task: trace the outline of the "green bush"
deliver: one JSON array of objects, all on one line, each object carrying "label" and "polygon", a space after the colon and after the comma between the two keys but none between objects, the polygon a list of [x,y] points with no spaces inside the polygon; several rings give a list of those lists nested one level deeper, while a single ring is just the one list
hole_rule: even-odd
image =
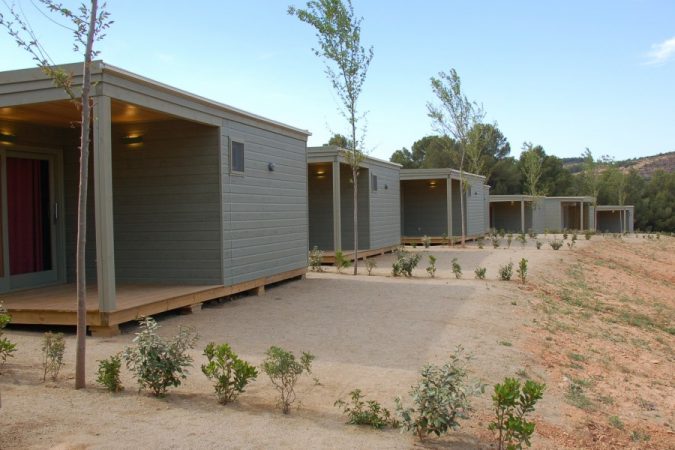
[{"label": "green bush", "polygon": [[501,243],[501,239],[496,235],[493,235],[491,238],[491,241],[494,249],[500,248],[499,247]]},{"label": "green bush", "polygon": [[159,326],[151,316],[139,321],[140,329],[133,340],[134,346],[127,347],[123,353],[127,369],[131,370],[141,388],[149,388],[155,396],[163,396],[169,387],[178,387],[187,376],[188,372],[187,368],[192,366],[192,357],[188,354],[188,350],[194,347],[197,337],[193,329],[181,327],[178,334],[170,340],[163,339],[157,333]]},{"label": "green bush", "polygon": [[525,246],[527,242],[527,238],[525,233],[521,233],[516,239],[520,242],[522,247],[524,247]]},{"label": "green bush", "polygon": [[397,277],[402,275],[408,277],[412,277],[412,272],[419,262],[421,257],[418,253],[412,254],[405,251],[397,251],[395,255],[395,259],[392,265],[392,270],[393,276]]},{"label": "green bush", "polygon": [[501,280],[504,281],[508,281],[511,279],[513,272],[513,263],[511,262],[510,261],[507,265],[499,267],[499,275]]},{"label": "green bush", "polygon": [[536,242],[536,247],[538,250],[541,249],[542,245],[542,242],[538,240]]},{"label": "green bush", "polygon": [[568,232],[566,228],[564,231],[563,229],[562,237],[563,235],[563,240],[566,240],[568,237]]},{"label": "green bush", "polygon": [[16,344],[11,342],[11,341],[2,335],[4,334],[3,330],[11,321],[11,317],[6,311],[3,304],[0,302],[0,371],[5,363],[8,357],[13,357],[16,350]]},{"label": "green bush", "polygon": [[322,261],[324,255],[323,251],[319,250],[317,246],[314,246],[312,250],[309,253],[309,259],[310,271],[323,272]]},{"label": "green bush", "polygon": [[483,249],[484,247],[484,236],[483,238],[482,236],[477,239],[477,245],[479,249]]},{"label": "green bush", "polygon": [[554,249],[552,250],[558,250],[563,246],[563,242],[556,239],[555,239],[548,244]]},{"label": "green bush", "polygon": [[217,398],[220,404],[225,404],[235,400],[239,394],[243,393],[246,386],[249,382],[255,380],[258,374],[256,368],[245,361],[240,359],[228,344],[217,345],[211,341],[206,347],[203,354],[207,357],[208,363],[201,366],[201,370],[210,380],[214,381],[214,387]]},{"label": "green bush", "polygon": [[339,250],[335,252],[335,266],[337,270],[338,273],[341,273],[342,269],[351,267],[351,260],[347,258],[341,250]]},{"label": "green bush", "polygon": [[376,401],[370,400],[366,402],[362,400],[365,397],[358,388],[350,392],[351,405],[340,399],[335,402],[334,406],[341,408],[348,419],[347,423],[355,425],[367,425],[377,429],[380,429],[388,425],[396,428],[399,424],[397,420],[391,416],[391,414],[387,409],[382,407],[380,403]]},{"label": "green bush", "polygon": [[474,269],[475,278],[477,279],[484,280],[486,275],[486,268],[484,267],[476,267],[475,271]]},{"label": "green bush", "polygon": [[471,409],[469,397],[482,391],[483,387],[479,385],[471,386],[467,385],[466,357],[462,355],[463,351],[461,347],[450,356],[450,361],[442,366],[426,365],[420,372],[421,377],[416,386],[411,387],[410,396],[414,407],[404,408],[401,398],[396,398],[396,410],[400,417],[403,430],[414,433],[421,441],[426,436],[433,433],[439,436],[446,433],[451,429],[456,429],[460,426],[459,419],[467,419]]},{"label": "green bush", "polygon": [[457,258],[453,258],[452,261],[452,270],[456,278],[459,279],[462,277],[462,270]]},{"label": "green bush", "polygon": [[311,374],[311,365],[316,356],[304,351],[298,362],[294,354],[279,347],[273,346],[266,351],[267,358],[263,362],[261,368],[268,376],[274,386],[280,394],[279,404],[284,414],[289,414],[291,405],[295,401],[296,397],[294,390],[295,385],[300,376],[305,372]]},{"label": "green bush", "polygon": [[366,258],[365,263],[366,269],[369,276],[372,274],[372,270],[376,267],[376,261],[372,258]]},{"label": "green bush", "polygon": [[528,231],[528,234],[531,239],[536,239],[538,235],[534,230],[530,228]]},{"label": "green bush", "polygon": [[436,257],[432,255],[428,255],[429,265],[426,269],[426,270],[432,278],[435,277],[436,270],[436,262],[437,258]]},{"label": "green bush", "polygon": [[52,381],[56,381],[59,373],[64,364],[63,360],[65,349],[65,341],[63,333],[58,333],[46,332],[43,336],[42,344],[43,364],[43,381],[46,381],[48,374]]},{"label": "green bush", "polygon": [[517,273],[522,283],[525,284],[527,276],[528,266],[528,260],[524,258],[521,258],[518,269],[517,268]]},{"label": "green bush", "polygon": [[426,235],[424,235],[421,240],[422,244],[423,244],[424,248],[429,248],[431,243],[431,238]]},{"label": "green bush", "polygon": [[497,450],[514,449],[522,449],[523,445],[530,446],[530,439],[535,429],[535,423],[525,420],[525,416],[534,410],[535,403],[542,398],[545,385],[527,379],[521,391],[521,383],[516,379],[506,377],[502,384],[495,385],[492,398],[495,409],[495,420],[489,424],[489,429],[498,433]]},{"label": "green bush", "polygon": [[97,382],[109,390],[109,391],[114,393],[122,391],[123,387],[120,378],[120,371],[122,362],[120,354],[116,354],[107,359],[100,360],[97,372]]},{"label": "green bush", "polygon": [[584,235],[586,240],[590,240],[592,236],[594,233],[590,230],[585,230]]}]

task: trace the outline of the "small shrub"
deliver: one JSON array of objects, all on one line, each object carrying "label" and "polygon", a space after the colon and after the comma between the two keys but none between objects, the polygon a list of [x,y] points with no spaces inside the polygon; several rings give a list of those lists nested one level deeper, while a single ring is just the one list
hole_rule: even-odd
[{"label": "small shrub", "polygon": [[63,359],[65,348],[65,341],[63,333],[58,333],[46,332],[43,336],[42,344],[43,362],[43,381],[46,381],[48,374],[52,381],[56,381],[59,373],[64,364]]},{"label": "small shrub", "polygon": [[398,421],[392,417],[390,412],[385,408],[383,408],[379,402],[371,400],[366,402],[362,400],[365,397],[358,388],[350,392],[351,405],[340,399],[335,402],[334,406],[341,408],[348,419],[347,423],[355,425],[367,425],[379,429],[389,425],[395,428],[398,426]]},{"label": "small shrub", "polygon": [[534,230],[530,228],[528,231],[528,236],[532,239],[536,239],[538,235]]},{"label": "small shrub", "polygon": [[575,241],[572,240],[571,242],[567,242],[567,245],[570,250],[574,250],[573,249],[575,245]]},{"label": "small shrub", "polygon": [[3,330],[11,321],[11,317],[6,311],[3,304],[0,302],[0,371],[5,363],[8,357],[13,357],[16,350],[16,344],[11,342],[11,341],[2,335],[4,334]]},{"label": "small shrub", "polygon": [[595,409],[595,405],[593,403],[585,394],[584,389],[584,385],[589,384],[581,380],[572,380],[568,387],[568,390],[565,396],[568,403],[580,409],[587,411],[591,411]]},{"label": "small shrub", "polygon": [[475,271],[474,269],[475,278],[480,280],[484,280],[486,275],[486,268],[484,267],[476,267]]},{"label": "small shrub", "polygon": [[506,234],[505,230],[500,228],[498,231],[498,235],[502,238],[504,238]]},{"label": "small shrub", "polygon": [[563,235],[563,240],[566,240],[568,237],[568,232],[565,228],[565,230],[563,230],[562,237]]},{"label": "small shrub", "polygon": [[512,278],[513,270],[513,263],[509,262],[507,265],[499,267],[499,275],[501,280],[504,281],[508,281]]},{"label": "small shrub", "polygon": [[510,232],[507,237],[507,248],[510,248],[512,243],[513,236]]},{"label": "small shrub", "polygon": [[491,238],[491,241],[494,249],[496,249],[500,247],[501,241],[497,235],[493,235]]},{"label": "small shrub", "polygon": [[396,258],[392,265],[392,270],[393,276],[397,277],[402,275],[406,277],[412,277],[412,272],[419,262],[421,257],[419,254],[412,254],[408,252],[402,251],[398,251],[396,254]]},{"label": "small shrub", "polygon": [[289,414],[291,406],[296,398],[294,387],[300,376],[304,373],[311,374],[311,363],[316,357],[308,352],[303,352],[299,362],[293,353],[272,345],[266,352],[267,357],[263,362],[261,366],[262,371],[267,374],[274,386],[280,394],[280,399],[278,403],[281,407],[284,414]]},{"label": "small shrub", "polygon": [[212,342],[206,346],[203,354],[207,357],[208,363],[201,366],[202,371],[206,377],[213,381],[216,395],[219,403],[226,404],[236,399],[238,395],[244,392],[244,389],[249,382],[255,380],[258,374],[256,368],[245,361],[240,359],[227,343],[218,345]]},{"label": "small shrub", "polygon": [[149,388],[155,396],[164,396],[169,386],[178,387],[187,376],[188,372],[187,368],[192,365],[192,357],[188,354],[188,350],[193,348],[197,338],[196,334],[193,329],[181,327],[178,334],[168,341],[158,335],[157,331],[160,327],[152,317],[148,317],[139,321],[140,329],[133,340],[134,346],[127,347],[122,354],[127,367],[133,374],[141,388]]},{"label": "small shrub", "polygon": [[484,236],[483,238],[482,236],[477,239],[477,245],[479,249],[483,249],[484,247]]},{"label": "small shrub", "polygon": [[576,242],[578,238],[577,233],[575,232],[573,233],[571,238],[572,242]]},{"label": "small shrub", "polygon": [[452,270],[456,278],[456,279],[460,279],[462,276],[462,272],[460,264],[458,262],[457,258],[453,258],[452,261]]},{"label": "small shrub", "polygon": [[594,233],[590,230],[586,230],[584,233],[585,238],[586,240],[590,240],[593,234]]},{"label": "small shrub", "polygon": [[527,240],[526,234],[522,233],[517,238],[517,239],[521,244],[522,247],[526,246]]},{"label": "small shrub", "polygon": [[538,240],[536,242],[536,247],[538,250],[541,249],[542,245],[542,242]]},{"label": "small shrub", "polygon": [[312,250],[309,253],[309,259],[310,271],[323,272],[322,261],[324,255],[323,251],[319,250],[317,246],[314,246]]},{"label": "small shrub", "polygon": [[432,278],[435,277],[436,270],[436,262],[437,258],[436,257],[432,255],[428,255],[429,265],[426,269],[426,270]]},{"label": "small shrub", "polygon": [[492,398],[495,409],[495,420],[489,424],[488,428],[492,431],[496,431],[498,435],[497,446],[498,450],[513,449],[522,449],[523,445],[530,446],[530,439],[535,430],[535,423],[526,421],[525,416],[534,410],[535,404],[542,398],[545,385],[529,380],[521,387],[520,381],[506,377],[502,384],[495,385]]},{"label": "small shrub", "polygon": [[115,393],[123,390],[123,386],[120,379],[120,371],[122,363],[120,354],[116,354],[107,359],[100,360],[97,372],[97,382],[111,392]]},{"label": "small shrub", "polygon": [[562,247],[563,243],[563,242],[556,239],[555,239],[548,244],[554,249],[552,250],[558,250]]},{"label": "small shrub", "polygon": [[646,442],[651,440],[651,436],[647,433],[639,430],[636,430],[632,431],[630,436],[632,441],[635,442]]},{"label": "small shrub", "polygon": [[472,409],[470,404],[469,397],[482,391],[483,387],[479,385],[467,386],[467,372],[465,363],[468,358],[463,356],[463,350],[460,346],[450,357],[450,361],[440,367],[429,364],[422,368],[420,373],[421,377],[416,386],[411,387],[410,396],[413,403],[413,407],[404,408],[401,398],[396,398],[396,409],[401,419],[402,430],[415,433],[421,441],[426,436],[433,433],[439,436],[459,427],[459,419],[467,419]]},{"label": "small shrub", "polygon": [[610,416],[608,420],[609,424],[614,427],[620,430],[624,430],[624,425],[623,423],[618,416]]},{"label": "small shrub", "polygon": [[339,250],[335,252],[335,266],[337,270],[338,273],[341,273],[342,269],[349,268],[352,264],[350,260],[344,254],[341,250]]},{"label": "small shrub", "polygon": [[376,266],[376,261],[372,258],[366,258],[365,263],[366,269],[369,277],[372,273],[372,271]]},{"label": "small shrub", "polygon": [[521,258],[518,269],[517,268],[517,273],[523,285],[524,284],[525,284],[527,276],[528,266],[528,260],[524,258]]},{"label": "small shrub", "polygon": [[429,248],[431,243],[431,238],[426,235],[424,235],[421,240],[422,244],[423,244],[424,248]]}]

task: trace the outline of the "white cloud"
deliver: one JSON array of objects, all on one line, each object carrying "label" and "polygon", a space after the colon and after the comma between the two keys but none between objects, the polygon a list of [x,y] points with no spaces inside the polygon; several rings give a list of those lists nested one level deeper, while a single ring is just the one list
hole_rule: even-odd
[{"label": "white cloud", "polygon": [[657,44],[653,44],[651,50],[646,55],[648,59],[647,64],[658,65],[666,63],[670,60],[675,58],[675,37],[674,37]]}]

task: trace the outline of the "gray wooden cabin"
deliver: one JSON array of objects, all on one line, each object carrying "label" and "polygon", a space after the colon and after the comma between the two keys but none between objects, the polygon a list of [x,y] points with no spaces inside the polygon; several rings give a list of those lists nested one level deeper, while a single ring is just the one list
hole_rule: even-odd
[{"label": "gray wooden cabin", "polygon": [[[93,137],[89,192],[87,273],[90,284],[89,325],[102,332],[115,332],[119,323],[143,315],[181,307],[255,288],[259,290],[268,283],[304,275],[307,264],[308,231],[306,142],[309,132],[200,97],[97,61],[93,65]],[[2,203],[0,251],[0,290],[15,322],[70,324],[74,323],[75,242],[79,155],[79,110],[39,69],[0,72],[0,152]],[[16,183],[36,194],[31,214],[16,187]],[[63,66],[68,71],[81,74],[81,64]],[[75,90],[81,87],[81,75],[74,78]]]},{"label": "gray wooden cabin", "polygon": [[[460,183],[460,172],[454,169],[444,168],[440,169],[402,169],[400,174],[401,186],[401,226],[404,242],[418,242],[425,235],[434,242],[440,242],[449,237],[461,235]],[[464,172],[464,178],[468,187],[464,194],[466,236],[475,237],[485,234],[488,228],[488,215],[489,187],[485,183],[485,177]]]},{"label": "gray wooden cabin", "polygon": [[559,231],[566,229],[573,230],[595,230],[595,214],[594,199],[590,197],[536,197],[528,195],[492,195],[489,200],[490,228],[504,230],[511,233],[525,233],[531,231],[542,233],[546,230]]},{"label": "gray wooden cabin", "polygon": [[[315,247],[326,252],[326,261],[330,262],[336,250],[340,250],[349,256],[353,248],[353,187],[351,167],[345,159],[343,150],[337,146],[308,147],[307,166],[309,214],[309,250]],[[387,251],[401,244],[401,235],[399,210],[400,206],[399,165],[375,158],[366,156],[360,167],[358,178],[358,237],[360,256],[366,256]]]},{"label": "gray wooden cabin", "polygon": [[600,205],[595,208],[596,220],[596,228],[598,232],[621,233],[632,233],[634,230],[634,206],[630,205]]}]

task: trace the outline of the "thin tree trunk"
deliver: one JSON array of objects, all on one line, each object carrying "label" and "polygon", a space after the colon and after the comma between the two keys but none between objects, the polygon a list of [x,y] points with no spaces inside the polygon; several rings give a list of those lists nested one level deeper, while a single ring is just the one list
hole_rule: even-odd
[{"label": "thin tree trunk", "polygon": [[462,153],[460,164],[460,200],[461,234],[461,246],[465,248],[465,238],[466,234],[465,231],[464,194],[464,186],[463,169],[463,165],[465,153],[464,146],[465,144],[463,144]]},{"label": "thin tree trunk", "polygon": [[82,105],[81,148],[78,208],[77,254],[76,261],[77,295],[77,323],[75,388],[80,389],[86,387],[85,370],[86,330],[86,266],[85,261],[87,217],[87,200],[91,113],[90,95],[91,83],[91,63],[93,43],[95,30],[98,4],[97,0],[92,0],[91,4],[90,19],[86,45],[84,67],[83,65]]},{"label": "thin tree trunk", "polygon": [[356,121],[354,113],[355,107],[352,101],[351,115],[352,133],[352,162],[353,196],[353,208],[354,246],[354,256],[353,275],[358,275],[358,246],[359,242],[358,237],[358,177],[360,158],[357,154],[356,129]]}]

